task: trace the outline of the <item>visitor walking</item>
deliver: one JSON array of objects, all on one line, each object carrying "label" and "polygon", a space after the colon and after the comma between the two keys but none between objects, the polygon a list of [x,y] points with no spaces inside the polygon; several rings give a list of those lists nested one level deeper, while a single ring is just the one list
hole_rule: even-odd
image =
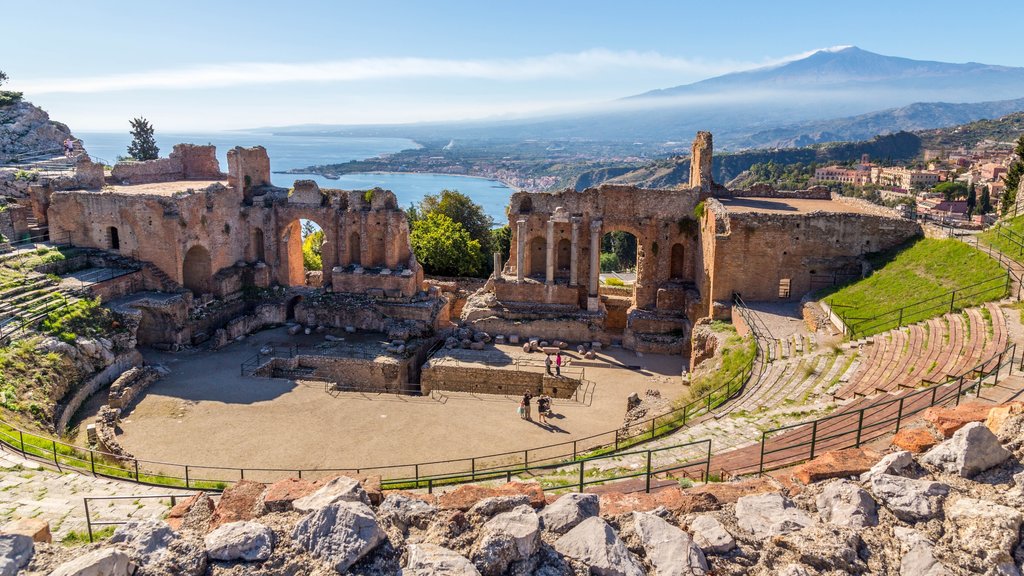
[{"label": "visitor walking", "polygon": [[524,410],[524,419],[531,420],[531,401],[532,397],[530,393],[528,392],[524,394],[521,404]]},{"label": "visitor walking", "polygon": [[69,158],[73,155],[74,149],[74,145],[72,140],[69,138],[63,142],[64,153],[67,158]]},{"label": "visitor walking", "polygon": [[539,419],[542,424],[547,424],[547,418],[550,412],[550,398],[547,396],[542,394],[542,395],[538,397],[537,406],[538,404],[538,409]]},{"label": "visitor walking", "polygon": [[526,419],[526,406],[525,399],[522,399],[517,409],[517,413],[518,413],[521,419]]},{"label": "visitor walking", "polygon": [[561,353],[557,351],[556,355],[555,364],[556,372],[556,376],[560,376],[560,371],[563,361]]},{"label": "visitor walking", "polygon": [[551,366],[552,366],[552,362],[551,355],[547,353],[545,360],[545,366],[547,375],[552,375]]}]

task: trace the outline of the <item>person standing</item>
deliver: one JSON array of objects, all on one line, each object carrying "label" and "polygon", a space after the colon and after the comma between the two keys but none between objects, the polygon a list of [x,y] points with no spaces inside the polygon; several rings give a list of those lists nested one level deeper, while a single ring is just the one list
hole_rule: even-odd
[{"label": "person standing", "polygon": [[549,405],[550,399],[545,395],[543,394],[538,397],[537,403],[538,409],[539,421],[543,424],[547,424],[546,416],[549,410]]},{"label": "person standing", "polygon": [[551,367],[552,363],[551,356],[550,354],[546,354],[545,362],[545,366],[547,375],[552,375]]},{"label": "person standing", "polygon": [[556,376],[560,376],[560,371],[562,364],[562,357],[560,351],[556,353],[555,364],[556,372]]},{"label": "person standing", "polygon": [[524,418],[527,420],[531,420],[531,400],[532,396],[528,391],[523,395],[522,403],[524,410]]}]

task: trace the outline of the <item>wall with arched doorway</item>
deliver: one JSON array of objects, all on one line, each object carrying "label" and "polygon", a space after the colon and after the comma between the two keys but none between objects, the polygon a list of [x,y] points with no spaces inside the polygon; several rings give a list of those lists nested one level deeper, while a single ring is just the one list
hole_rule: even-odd
[{"label": "wall with arched doorway", "polygon": [[182,265],[182,283],[185,288],[192,291],[197,296],[211,291],[212,263],[209,251],[203,245],[194,245],[185,254]]}]

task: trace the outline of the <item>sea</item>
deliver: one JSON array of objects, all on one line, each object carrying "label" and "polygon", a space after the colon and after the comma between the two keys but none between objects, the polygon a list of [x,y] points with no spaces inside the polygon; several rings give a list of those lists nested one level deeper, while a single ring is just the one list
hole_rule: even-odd
[{"label": "sea", "polygon": [[[272,172],[312,166],[359,160],[419,147],[417,143],[409,139],[361,137],[281,135],[264,132],[233,131],[209,133],[155,133],[161,156],[169,154],[176,143],[215,144],[222,171],[227,171],[226,152],[233,147],[262,145],[268,150]],[[272,184],[290,188],[296,179],[312,179],[324,188],[354,189],[361,190],[378,187],[393,191],[402,207],[417,203],[426,195],[438,193],[443,190],[456,190],[472,197],[499,226],[507,221],[505,208],[514,190],[499,181],[465,176],[419,173],[374,173],[342,174],[339,179],[330,179],[317,175],[282,174],[272,173]],[[130,137],[129,133],[84,132],[76,133],[91,156],[113,164],[119,156],[126,156]]]}]

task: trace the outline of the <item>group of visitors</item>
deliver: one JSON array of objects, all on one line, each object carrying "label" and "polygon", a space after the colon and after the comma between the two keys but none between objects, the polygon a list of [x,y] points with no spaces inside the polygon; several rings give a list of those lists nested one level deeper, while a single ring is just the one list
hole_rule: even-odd
[{"label": "group of visitors", "polygon": [[545,363],[546,372],[548,375],[552,375],[552,363],[555,367],[555,376],[560,376],[560,371],[563,364],[563,358],[560,351],[555,353],[553,362],[551,354],[546,354]]},{"label": "group of visitors", "polygon": [[63,147],[64,153],[67,158],[71,158],[74,154],[75,149],[74,148],[74,141],[68,137],[63,143]]},{"label": "group of visitors", "polygon": [[[540,423],[547,424],[547,418],[551,416],[551,398],[545,394],[541,394],[536,399],[537,401],[538,415]],[[527,420],[532,420],[531,408],[531,404],[534,397],[530,392],[526,392],[523,397],[519,406],[518,411],[521,418]]]}]

